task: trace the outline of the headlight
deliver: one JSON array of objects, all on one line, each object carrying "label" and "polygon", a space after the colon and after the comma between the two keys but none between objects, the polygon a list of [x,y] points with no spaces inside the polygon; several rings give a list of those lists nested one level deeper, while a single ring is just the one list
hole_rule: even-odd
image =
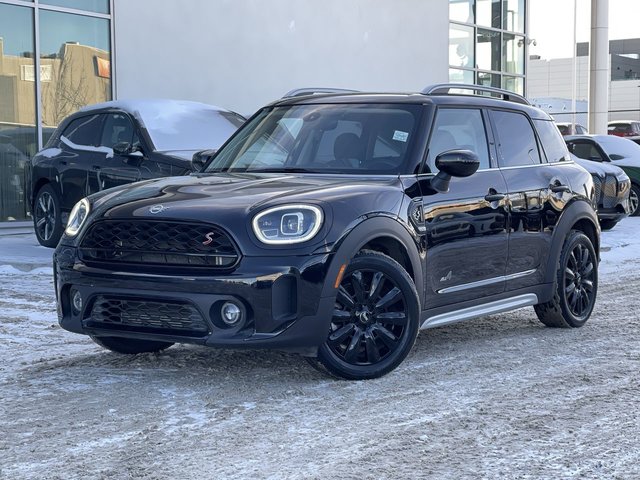
[{"label": "headlight", "polygon": [[65,235],[72,237],[76,235],[82,226],[88,214],[90,209],[90,205],[89,201],[85,197],[74,206],[70,214],[65,231]]},{"label": "headlight", "polygon": [[287,206],[274,207],[266,210],[255,216],[252,223],[254,232],[260,241],[267,244],[290,244],[303,242],[308,240],[315,236],[319,230],[322,224],[323,218],[322,210],[316,206],[306,205],[285,205]]}]

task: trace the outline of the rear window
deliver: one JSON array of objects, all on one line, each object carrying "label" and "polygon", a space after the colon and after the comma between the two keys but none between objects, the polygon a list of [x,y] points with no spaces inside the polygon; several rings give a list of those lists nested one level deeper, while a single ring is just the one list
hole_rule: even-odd
[{"label": "rear window", "polygon": [[569,160],[569,153],[565,142],[561,135],[559,130],[552,121],[538,120],[533,121],[542,144],[544,154],[546,157],[547,162],[552,163],[562,161]]},{"label": "rear window", "polygon": [[541,163],[538,147],[534,132],[528,117],[521,113],[496,110],[492,112],[498,136],[501,155],[500,164],[501,167],[508,167],[532,165],[536,165]]}]

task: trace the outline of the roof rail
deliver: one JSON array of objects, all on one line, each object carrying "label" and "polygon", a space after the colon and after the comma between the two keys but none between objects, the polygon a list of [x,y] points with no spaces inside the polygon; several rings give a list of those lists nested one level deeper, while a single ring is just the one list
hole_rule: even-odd
[{"label": "roof rail", "polygon": [[478,85],[460,84],[434,84],[423,89],[421,93],[426,95],[449,94],[449,91],[453,89],[462,90],[466,90],[474,92],[482,92],[496,94],[500,95],[503,100],[528,105],[532,105],[525,97],[510,91],[498,88]]},{"label": "roof rail", "polygon": [[318,87],[320,88],[304,88],[294,89],[286,93],[282,98],[287,98],[303,96],[310,95],[329,94],[352,93],[358,93],[359,91],[350,89],[330,88]]}]

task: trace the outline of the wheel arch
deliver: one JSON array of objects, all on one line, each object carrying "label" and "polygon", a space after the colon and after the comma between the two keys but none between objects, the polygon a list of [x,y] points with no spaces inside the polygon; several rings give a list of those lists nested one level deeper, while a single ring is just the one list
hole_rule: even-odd
[{"label": "wheel arch", "polygon": [[413,280],[419,295],[419,301],[422,309],[424,289],[424,263],[418,250],[417,242],[404,225],[392,218],[384,216],[379,216],[366,219],[349,231],[339,243],[328,270],[322,293],[322,297],[335,295],[336,290],[335,284],[342,266],[348,264],[350,260],[362,250],[370,250],[382,253],[392,258],[402,265]]},{"label": "wheel arch", "polygon": [[545,273],[545,283],[553,283],[555,278],[556,266],[559,259],[564,241],[571,230],[577,230],[583,232],[591,241],[599,261],[600,258],[600,228],[597,216],[592,207],[585,201],[574,201],[563,212],[553,233],[550,252]]},{"label": "wheel arch", "polygon": [[31,204],[30,206],[33,208],[38,192],[46,185],[50,185],[58,196],[61,197],[59,189],[56,183],[45,177],[40,177],[33,186]]}]

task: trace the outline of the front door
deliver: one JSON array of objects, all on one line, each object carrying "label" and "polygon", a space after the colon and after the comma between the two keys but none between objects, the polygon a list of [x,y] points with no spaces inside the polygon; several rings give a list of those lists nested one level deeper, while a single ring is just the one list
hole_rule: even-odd
[{"label": "front door", "polygon": [[98,164],[94,165],[95,177],[95,183],[94,188],[98,191],[125,184],[142,180],[141,166],[145,159],[140,151],[129,155],[119,155],[113,152],[113,145],[125,142],[132,146],[140,144],[133,122],[126,113],[118,112],[105,114],[100,144],[104,152]]},{"label": "front door", "polygon": [[420,183],[423,196],[423,216],[426,233],[427,253],[427,266],[426,304],[430,308],[476,299],[504,292],[504,280],[508,248],[506,183],[495,162],[492,138],[486,126],[488,119],[482,109],[462,108],[439,108],[436,114],[429,147],[427,164],[431,173],[436,173],[435,160],[440,153],[450,150],[461,149],[471,150],[479,156],[480,169],[468,178],[451,178],[449,191],[444,193],[433,191],[430,187],[430,175],[421,177]]},{"label": "front door", "polygon": [[62,208],[68,211],[81,199],[91,193],[90,185],[93,165],[97,163],[103,155],[98,146],[99,141],[98,136],[101,126],[102,116],[94,114],[77,118],[70,122],[61,135],[59,145],[60,152],[55,158],[55,166],[58,172],[62,203]]}]

